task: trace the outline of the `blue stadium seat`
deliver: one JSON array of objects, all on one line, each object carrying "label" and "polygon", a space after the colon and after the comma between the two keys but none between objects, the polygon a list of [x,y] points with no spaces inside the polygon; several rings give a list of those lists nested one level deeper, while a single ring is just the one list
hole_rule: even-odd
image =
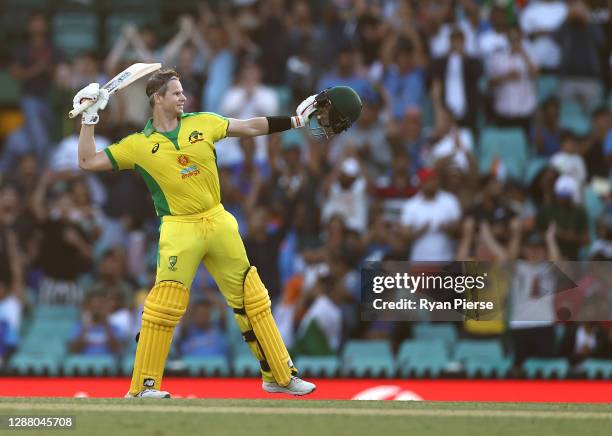
[{"label": "blue stadium seat", "polygon": [[523,130],[518,128],[503,128],[485,127],[482,132],[480,141],[479,160],[479,166],[481,173],[485,174],[490,172],[492,166],[495,160],[499,160],[506,169],[508,175],[516,180],[523,180],[525,172],[528,156],[528,149],[527,140]]},{"label": "blue stadium seat", "polygon": [[229,376],[229,365],[227,360],[225,357],[217,356],[204,357],[194,356],[188,356],[181,358],[191,376]]},{"label": "blue stadium seat", "polygon": [[612,360],[608,359],[587,359],[581,363],[580,368],[585,374],[589,379],[603,378],[604,379],[612,379]]},{"label": "blue stadium seat", "polygon": [[396,368],[395,362],[392,355],[390,342],[382,340],[353,340],[346,343],[342,356],[342,363],[343,361],[342,373],[347,376],[363,377],[368,375],[374,377],[390,377],[394,375]]},{"label": "blue stadium seat", "polygon": [[87,355],[71,354],[63,362],[64,373],[69,376],[74,375],[84,375],[91,374],[95,376],[106,375],[117,375],[117,364],[115,356],[105,355],[100,356],[92,355]]},{"label": "blue stadium seat", "polygon": [[397,361],[401,377],[407,377],[413,374],[417,377],[431,376],[432,377],[438,377],[441,371],[445,369],[449,361],[448,343],[442,338],[426,339],[406,340],[402,342],[398,354]]},{"label": "blue stadium seat", "polygon": [[340,358],[333,356],[302,356],[295,359],[295,365],[301,373],[307,374],[316,377],[324,376],[325,377],[332,377],[336,375],[340,368]]},{"label": "blue stadium seat", "polygon": [[523,368],[528,378],[532,379],[538,377],[547,379],[556,377],[561,379],[566,377],[569,370],[569,364],[567,360],[562,358],[529,358],[523,363]]},{"label": "blue stadium seat", "polygon": [[433,322],[435,323],[426,323],[415,323],[413,329],[413,335],[415,340],[440,340],[444,341],[446,345],[450,345],[457,340],[457,332],[456,328],[453,324],[449,323]]}]

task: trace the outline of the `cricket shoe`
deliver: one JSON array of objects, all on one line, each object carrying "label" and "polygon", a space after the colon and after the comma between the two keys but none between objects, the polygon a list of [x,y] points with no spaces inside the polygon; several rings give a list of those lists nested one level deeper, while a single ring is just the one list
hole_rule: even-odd
[{"label": "cricket shoe", "polygon": [[262,386],[263,390],[269,393],[283,393],[296,396],[301,396],[306,395],[312,393],[316,389],[316,385],[312,383],[303,380],[293,375],[290,382],[287,386],[281,386],[275,382],[269,382],[263,381]]},{"label": "cricket shoe", "polygon": [[145,389],[134,396],[129,393],[127,393],[124,398],[153,398],[157,399],[168,398],[172,398],[168,391],[162,391],[154,389]]}]

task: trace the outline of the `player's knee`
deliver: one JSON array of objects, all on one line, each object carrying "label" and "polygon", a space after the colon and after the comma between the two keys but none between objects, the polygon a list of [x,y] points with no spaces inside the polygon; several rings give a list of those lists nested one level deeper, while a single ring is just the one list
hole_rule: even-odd
[{"label": "player's knee", "polygon": [[163,281],[156,284],[149,293],[145,301],[143,315],[143,320],[170,327],[176,326],[185,312],[188,304],[189,296],[189,291],[182,283],[174,281]]}]

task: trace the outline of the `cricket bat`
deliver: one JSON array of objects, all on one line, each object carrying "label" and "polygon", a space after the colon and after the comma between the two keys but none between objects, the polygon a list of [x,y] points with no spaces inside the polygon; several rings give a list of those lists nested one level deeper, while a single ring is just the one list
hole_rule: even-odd
[{"label": "cricket bat", "polygon": [[[124,88],[141,78],[161,68],[161,63],[135,63],[114,77],[102,87],[110,92],[108,93],[111,95]],[[81,113],[95,102],[91,100],[85,100],[80,105],[69,112],[69,117],[74,118]]]}]

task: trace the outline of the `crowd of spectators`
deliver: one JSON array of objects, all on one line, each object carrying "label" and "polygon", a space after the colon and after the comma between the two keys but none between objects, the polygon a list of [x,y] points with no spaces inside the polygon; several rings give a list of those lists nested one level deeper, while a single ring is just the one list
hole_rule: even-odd
[{"label": "crowd of spectators", "polygon": [[[66,117],[74,93],[89,82],[103,83],[131,62],[161,62],[178,70],[188,99],[185,111],[208,111],[239,118],[290,113],[303,98],[327,87],[343,84],[355,88],[364,102],[361,117],[349,131],[324,142],[297,131],[250,139],[229,138],[216,143],[223,204],[237,217],[251,263],[257,266],[270,292],[279,326],[290,348],[336,353],[347,338],[388,338],[396,342],[410,336],[410,325],[359,322],[360,264],[363,260],[486,261],[519,261],[514,279],[523,293],[518,304],[538,298],[538,287],[547,280],[546,260],[610,260],[612,256],[612,117],[609,101],[612,80],[611,15],[607,2],[580,0],[557,1],[453,0],[303,1],[257,0],[225,2],[218,9],[205,3],[176,19],[175,34],[166,40],[151,27],[125,26],[108,53],[83,52],[69,58],[52,42],[48,18],[32,13],[23,40],[6,67],[19,84],[23,125],[3,138],[0,162],[0,354],[16,347],[22,312],[40,303],[82,305],[82,319],[71,336],[70,351],[82,353],[112,353],[124,348],[137,332],[142,295],[154,282],[158,222],[144,184],[134,173],[90,174],[77,168],[78,123]],[[576,361],[591,353],[612,354],[610,331],[604,323],[571,324],[557,349],[551,327],[558,321],[550,306],[538,314],[538,324],[505,317],[482,328],[466,323],[463,334],[511,336],[519,361],[527,355],[563,353]],[[182,355],[228,355],[222,306],[212,278],[202,268],[192,286],[190,312],[176,336]],[[99,150],[144,126],[150,114],[142,82],[113,96],[95,131]],[[483,166],[479,158],[479,143],[490,126],[517,131],[528,145],[528,157],[519,176],[500,157]],[[610,306],[611,286],[596,273],[586,288]],[[562,114],[573,111],[590,121],[587,131],[578,131],[563,123]],[[547,93],[542,88],[551,79],[556,85]]]}]

